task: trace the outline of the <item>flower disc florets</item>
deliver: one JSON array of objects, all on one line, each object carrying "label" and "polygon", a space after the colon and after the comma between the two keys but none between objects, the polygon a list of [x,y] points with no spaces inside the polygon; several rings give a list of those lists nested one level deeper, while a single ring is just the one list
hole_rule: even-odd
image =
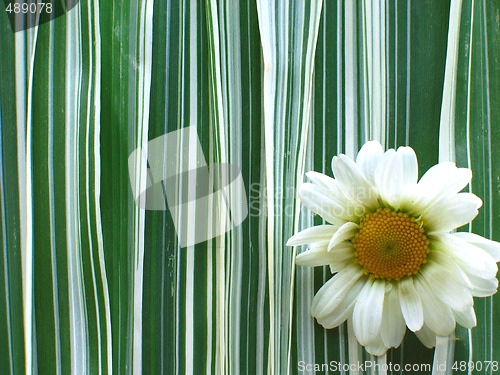
[{"label": "flower disc florets", "polygon": [[375,278],[394,279],[398,280],[403,277],[417,274],[422,264],[426,263],[427,254],[430,252],[428,247],[429,241],[424,233],[424,228],[412,217],[405,213],[379,208],[376,212],[367,214],[361,218],[358,232],[352,241],[354,245],[356,261],[365,268],[365,273]]}]

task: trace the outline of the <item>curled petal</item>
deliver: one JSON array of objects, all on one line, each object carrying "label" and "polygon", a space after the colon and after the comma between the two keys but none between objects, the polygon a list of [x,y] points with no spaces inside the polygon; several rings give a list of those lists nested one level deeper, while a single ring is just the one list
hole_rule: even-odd
[{"label": "curled petal", "polygon": [[498,270],[497,264],[490,254],[478,247],[464,241],[459,237],[454,234],[439,234],[433,241],[435,247],[453,259],[461,269],[465,271],[467,275],[475,275],[484,278],[491,278],[495,276]]},{"label": "curled petal", "polygon": [[429,233],[440,232],[448,232],[464,225],[472,221],[478,215],[478,210],[482,205],[482,200],[472,193],[460,193],[448,197],[433,204],[428,209],[423,215],[424,223],[428,228]]},{"label": "curled petal", "polygon": [[339,228],[332,237],[327,248],[330,252],[332,249],[343,241],[352,239],[359,230],[359,225],[353,222],[347,222]]},{"label": "curled petal", "polygon": [[296,264],[302,266],[311,266],[313,267],[318,266],[322,266],[331,264],[332,262],[336,262],[335,255],[328,252],[326,248],[326,244],[312,244],[310,248],[296,256]]},{"label": "curled petal", "polygon": [[361,278],[351,287],[343,299],[335,307],[329,314],[317,319],[319,324],[326,328],[334,328],[338,326],[343,323],[346,319],[352,315],[354,305],[359,293],[364,285],[363,278]]},{"label": "curled petal", "polygon": [[452,235],[464,241],[480,248],[488,253],[496,262],[500,261],[500,243],[495,241],[490,240],[475,234],[466,232],[459,232],[457,233],[453,233]]},{"label": "curled petal", "polygon": [[288,246],[295,246],[313,243],[314,242],[324,242],[328,243],[333,235],[337,231],[337,227],[330,225],[319,225],[304,230],[296,234],[289,239],[286,244]]},{"label": "curled petal", "polygon": [[321,216],[326,221],[338,227],[339,227],[347,221],[338,215],[340,213],[345,212],[345,208],[342,204],[326,194],[323,189],[315,185],[308,183],[301,184],[298,194],[300,199],[305,206],[313,212]]},{"label": "curled petal", "polygon": [[336,274],[322,286],[314,298],[311,309],[311,314],[318,319],[328,315],[340,304],[351,288],[363,274],[362,268],[358,264],[354,264],[340,272]]}]

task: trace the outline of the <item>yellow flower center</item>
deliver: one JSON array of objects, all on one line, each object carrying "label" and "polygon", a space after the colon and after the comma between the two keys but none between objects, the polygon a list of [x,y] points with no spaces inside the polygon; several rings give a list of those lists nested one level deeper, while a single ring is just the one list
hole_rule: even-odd
[{"label": "yellow flower center", "polygon": [[429,251],[429,241],[424,233],[424,230],[414,218],[405,213],[379,208],[376,212],[367,214],[361,218],[359,231],[353,239],[353,243],[356,250],[355,254],[357,262],[364,267],[365,273],[375,278],[394,279],[398,280],[405,276],[417,274],[422,264],[426,263],[426,258]]}]

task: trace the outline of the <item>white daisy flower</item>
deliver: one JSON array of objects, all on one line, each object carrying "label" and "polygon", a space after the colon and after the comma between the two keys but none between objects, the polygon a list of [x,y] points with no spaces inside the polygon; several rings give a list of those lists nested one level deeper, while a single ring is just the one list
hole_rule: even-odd
[{"label": "white daisy flower", "polygon": [[409,146],[384,152],[380,143],[373,141],[365,144],[360,151],[355,162],[344,155],[333,157],[332,164],[335,179],[316,172],[306,173],[312,183],[304,183],[299,190],[299,197],[305,206],[323,218],[328,224],[306,229],[290,238],[286,245],[293,246],[308,244],[310,248],[296,257],[297,265],[312,266],[329,265],[333,275],[320,289],[312,302],[311,313],[324,328],[333,328],[351,318],[357,340],[373,355],[382,355],[390,348],[399,346],[408,328],[415,333],[425,346],[434,347],[437,336],[446,336],[454,330],[457,323],[469,329],[477,325],[472,298],[490,296],[497,291],[497,263],[500,259],[500,244],[471,233],[449,233],[475,219],[482,202],[475,194],[459,192],[471,181],[472,174],[469,169],[457,168],[454,163],[441,163],[430,168],[418,182],[418,167],[415,152]]}]

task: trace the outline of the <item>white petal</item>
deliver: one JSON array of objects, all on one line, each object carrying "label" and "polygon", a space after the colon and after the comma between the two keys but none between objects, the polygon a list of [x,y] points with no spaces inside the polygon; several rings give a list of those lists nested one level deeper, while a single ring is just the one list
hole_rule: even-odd
[{"label": "white petal", "polygon": [[365,284],[362,290],[359,294],[353,312],[353,326],[355,334],[359,342],[363,345],[371,344],[378,337],[382,319],[383,306],[385,290],[385,281],[379,280],[373,280],[369,279]]},{"label": "white petal", "polygon": [[455,329],[455,320],[450,307],[443,303],[435,296],[427,282],[418,274],[414,279],[414,284],[418,292],[421,296],[424,313],[424,326],[426,326],[437,335],[442,336],[446,336]]},{"label": "white petal", "polygon": [[426,203],[431,203],[434,201],[439,201],[445,197],[460,192],[470,181],[472,177],[472,173],[470,169],[464,168],[457,168],[455,164],[450,162],[444,162],[436,165],[430,168],[422,177],[418,183],[418,185],[426,200]]},{"label": "white petal", "polygon": [[384,302],[382,322],[380,331],[384,345],[387,347],[398,347],[401,343],[406,331],[406,325],[401,310],[397,286],[395,285],[390,291],[386,293]]},{"label": "white petal", "polygon": [[328,252],[333,255],[336,259],[350,259],[354,257],[355,255],[355,250],[354,246],[351,241],[347,241],[339,244],[332,249],[332,250]]},{"label": "white petal", "polygon": [[462,226],[473,220],[478,215],[478,209],[482,206],[482,201],[475,195],[471,193],[461,193],[452,195],[436,202],[430,206],[423,216],[424,223],[427,227],[429,232],[449,232],[449,231]]},{"label": "white petal", "polygon": [[407,184],[402,191],[400,197],[399,205],[399,209],[404,211],[413,216],[418,217],[423,211],[424,206],[422,202],[425,200],[422,196],[422,192],[417,184]]},{"label": "white petal", "polygon": [[388,349],[384,344],[383,340],[380,334],[373,340],[372,339],[372,343],[366,345],[365,347],[366,351],[372,355],[377,356],[381,356],[386,353]]},{"label": "white petal", "polygon": [[374,183],[374,174],[376,169],[384,154],[383,149],[381,145],[378,141],[369,141],[364,144],[358,154],[356,159],[356,163],[363,172],[366,177],[370,182]]},{"label": "white petal", "polygon": [[313,171],[308,171],[310,172],[306,172],[306,175],[313,183],[323,187],[337,193],[341,194],[341,191],[339,183],[334,179],[322,173],[317,172]]},{"label": "white petal", "polygon": [[432,348],[435,347],[436,343],[436,334],[429,329],[425,324],[420,331],[415,332],[415,333],[418,338],[423,344],[425,346],[428,348]]},{"label": "white petal", "polygon": [[363,216],[365,212],[365,207],[361,204],[352,200],[351,198],[346,196],[343,191],[340,183],[334,179],[321,173],[311,171],[306,173],[306,176],[313,182],[313,186],[316,186],[321,194],[332,200],[337,204],[344,208],[343,212],[340,213],[340,217],[344,217],[351,218]]},{"label": "white petal", "polygon": [[470,243],[482,249],[488,253],[493,257],[496,262],[500,261],[500,243],[495,241],[490,240],[478,235],[472,233],[464,232],[459,232],[452,235],[456,237],[461,239],[466,242]]},{"label": "white petal", "polygon": [[417,183],[418,177],[418,164],[416,155],[414,151],[411,147],[399,147],[397,151],[402,161],[403,165],[403,185],[413,184]]},{"label": "white petal", "polygon": [[401,280],[398,287],[399,291],[399,299],[401,304],[401,308],[406,324],[410,330],[417,331],[421,329],[424,320],[422,302],[420,297],[415,288],[412,277],[406,277]]},{"label": "white petal", "polygon": [[363,274],[363,269],[358,264],[354,264],[349,267],[336,274],[325,283],[314,297],[311,308],[311,315],[317,318],[321,318],[331,313],[342,301],[352,287]]},{"label": "white petal", "polygon": [[361,170],[353,160],[344,155],[340,155],[332,158],[332,167],[336,180],[340,183],[343,188],[344,193],[354,200],[359,202],[371,208],[375,208],[377,205],[377,199],[378,195],[373,186],[366,178]]},{"label": "white petal", "polygon": [[470,274],[489,279],[495,276],[498,270],[495,260],[485,251],[478,247],[468,243],[462,240],[454,234],[443,233],[432,240],[433,245],[437,248],[453,258],[459,267],[461,267],[469,276]]},{"label": "white petal", "polygon": [[416,184],[418,176],[418,167],[416,155],[411,147],[400,147],[397,151],[390,156],[383,171],[378,172],[382,174],[379,180],[379,190],[382,197],[386,201],[396,210],[400,208],[401,196],[406,185],[411,184]]},{"label": "white petal", "polygon": [[349,203],[349,199],[345,195],[342,190],[342,187],[339,182],[329,176],[325,174],[313,171],[311,171],[306,173],[307,178],[314,184],[325,189],[337,200],[343,203]]},{"label": "white petal", "polygon": [[492,295],[496,293],[498,286],[498,281],[496,278],[486,279],[472,275],[467,275],[472,285],[471,290],[472,295],[478,297],[487,297]]},{"label": "white petal", "polygon": [[355,250],[353,245],[349,242],[344,242],[335,247],[332,251],[328,252],[329,256],[331,256],[332,261],[329,263],[332,273],[338,272],[342,270],[354,262],[355,262]]},{"label": "white petal", "polygon": [[454,315],[457,323],[466,328],[472,328],[476,326],[477,325],[477,321],[474,309],[475,308],[471,307],[466,311],[462,312],[458,311],[452,309]]},{"label": "white petal", "polygon": [[335,261],[335,256],[326,250],[326,244],[323,245],[319,244],[312,244],[309,249],[301,253],[296,256],[296,264],[300,266],[309,266],[314,267],[319,266],[328,265]]},{"label": "white petal", "polygon": [[382,198],[396,209],[399,209],[398,201],[403,187],[403,166],[402,161],[398,154],[394,152],[385,165],[385,169],[381,172],[381,177],[377,177],[379,190]]},{"label": "white petal", "polygon": [[351,287],[346,295],[343,299],[329,314],[317,319],[318,323],[324,327],[328,329],[334,328],[341,324],[348,318],[351,316],[354,305],[359,293],[363,287],[365,278],[361,278]]},{"label": "white petal", "polygon": [[336,246],[342,242],[353,238],[359,230],[359,225],[353,222],[347,222],[341,226],[335,233],[332,237],[327,248],[329,252]]},{"label": "white petal", "polygon": [[309,183],[305,183],[300,186],[298,195],[303,204],[309,209],[320,216],[326,221],[338,227],[339,227],[346,221],[339,216],[339,213],[344,213],[345,209],[343,205],[327,196],[320,187]]},{"label": "white petal", "polygon": [[379,192],[384,185],[384,182],[386,171],[388,168],[388,164],[389,162],[395,154],[397,152],[393,149],[390,149],[385,152],[383,156],[379,162],[375,171],[374,179]]},{"label": "white petal", "polygon": [[[438,251],[432,251],[429,255],[427,263],[420,269],[420,273],[427,282],[433,292],[439,299],[452,308],[458,311],[464,311],[474,304],[471,293],[466,284],[469,280],[464,280],[454,261],[444,254]],[[424,305],[426,301],[422,301]]]},{"label": "white petal", "polygon": [[337,227],[330,225],[319,225],[304,230],[294,235],[287,241],[286,246],[295,246],[313,243],[314,242],[326,242],[328,243],[336,231]]},{"label": "white petal", "polygon": [[341,271],[347,267],[353,264],[355,261],[354,257],[350,258],[352,259],[346,259],[340,260],[336,259],[329,264],[331,273],[336,273]]}]

